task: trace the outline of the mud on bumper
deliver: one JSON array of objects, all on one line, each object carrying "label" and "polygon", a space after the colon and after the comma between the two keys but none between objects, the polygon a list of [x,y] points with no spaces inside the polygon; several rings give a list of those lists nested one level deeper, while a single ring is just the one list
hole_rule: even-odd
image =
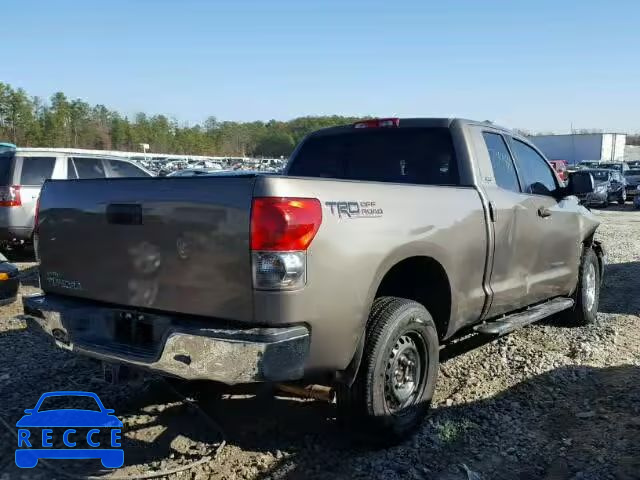
[{"label": "mud on bumper", "polygon": [[302,378],[310,341],[309,329],[302,325],[275,328],[244,327],[220,321],[174,317],[170,315],[134,311],[56,295],[46,294],[23,297],[24,310],[29,320],[53,338],[58,347],[109,362],[119,363],[189,380],[212,380],[232,385],[244,383],[296,380]]}]

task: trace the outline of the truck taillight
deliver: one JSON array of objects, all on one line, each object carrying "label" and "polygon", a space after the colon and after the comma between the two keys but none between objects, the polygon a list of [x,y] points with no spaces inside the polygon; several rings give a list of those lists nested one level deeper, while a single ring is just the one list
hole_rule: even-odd
[{"label": "truck taillight", "polygon": [[14,185],[10,186],[6,186],[0,187],[0,206],[7,207],[13,207],[22,205],[21,201],[21,197],[20,193],[21,187],[20,185]]},{"label": "truck taillight", "polygon": [[377,119],[366,120],[359,122],[354,123],[354,128],[378,128],[399,127],[400,122],[400,118],[383,118]]},{"label": "truck taillight", "polygon": [[251,214],[251,239],[253,282],[256,289],[277,290],[297,289],[306,284],[306,251],[318,231],[322,221],[321,205],[318,199],[278,197],[259,197],[253,199]]}]

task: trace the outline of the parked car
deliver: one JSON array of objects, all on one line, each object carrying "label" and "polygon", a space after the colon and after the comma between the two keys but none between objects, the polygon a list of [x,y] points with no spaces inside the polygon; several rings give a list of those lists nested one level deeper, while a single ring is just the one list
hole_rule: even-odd
[{"label": "parked car", "polygon": [[640,186],[640,168],[636,169],[635,168],[627,171],[624,175],[626,183],[626,192],[628,198],[633,198],[636,196],[638,189],[639,184]]},{"label": "parked car", "polygon": [[565,182],[568,178],[568,171],[567,167],[568,165],[567,161],[563,160],[549,160],[549,162],[555,171],[561,181]]},{"label": "parked car", "polygon": [[86,355],[187,380],[210,380],[223,383],[292,382],[323,384],[337,393],[337,415],[353,425],[386,440],[402,438],[418,426],[428,408],[436,383],[440,345],[471,328],[479,335],[493,338],[559,312],[567,322],[583,325],[595,322],[604,263],[602,247],[593,237],[600,221],[574,197],[594,190],[590,173],[575,172],[564,187],[541,152],[523,136],[488,123],[454,119],[374,119],[311,133],[296,150],[282,175],[246,174],[181,178],[135,179],[126,183],[103,180],[45,183],[41,198],[38,225],[43,293],[23,299],[26,314],[61,347]]},{"label": "parked car", "polygon": [[171,177],[185,177],[194,176],[207,175],[211,172],[209,170],[201,168],[192,168],[194,169],[189,169],[177,170],[166,175],[166,176]]},{"label": "parked car", "polygon": [[92,156],[78,156],[49,151],[45,149],[9,148],[0,151],[0,242],[16,246],[32,242],[35,208],[43,182],[48,179],[78,179],[114,177],[147,177],[152,174],[131,162],[120,158]]},{"label": "parked car", "polygon": [[16,302],[18,291],[20,283],[19,270],[16,266],[11,263],[9,263],[6,257],[0,253],[0,306],[4,306]]},{"label": "parked car", "polygon": [[[214,169],[210,170],[192,169],[187,169],[174,172],[166,176],[169,177],[183,177],[206,176],[227,176],[250,175],[262,175],[266,173],[262,171],[248,170],[222,170]],[[277,175],[277,172],[272,174]]]},{"label": "parked car", "polygon": [[589,160],[585,160],[580,162],[574,167],[577,169],[583,169],[598,168],[600,163],[599,161]]},{"label": "parked car", "polygon": [[597,206],[603,208],[607,207],[612,202],[617,202],[623,206],[627,199],[626,184],[623,176],[617,171],[609,169],[586,169],[581,172],[588,172],[593,176],[595,185],[594,191],[585,197],[583,203],[590,206]]},{"label": "parked car", "polygon": [[598,164],[597,168],[599,168],[612,169],[617,171],[624,175],[625,171],[626,172],[630,169],[629,165],[625,162],[602,162]]}]

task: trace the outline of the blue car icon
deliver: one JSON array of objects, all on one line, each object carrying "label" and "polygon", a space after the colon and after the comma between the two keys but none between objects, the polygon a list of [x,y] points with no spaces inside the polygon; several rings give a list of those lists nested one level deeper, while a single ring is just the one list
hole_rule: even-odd
[{"label": "blue car icon", "polygon": [[[15,424],[18,429],[18,448],[15,452],[15,461],[17,466],[21,468],[32,468],[36,466],[39,459],[100,459],[102,464],[106,468],[120,468],[124,462],[124,453],[120,446],[120,435],[123,424],[116,416],[112,415],[114,410],[105,408],[98,396],[94,393],[81,391],[58,391],[45,393],[41,396],[34,408],[25,410],[25,415]],[[40,411],[42,405],[45,400],[52,397],[91,397],[96,403],[99,410],[91,410],[68,408],[62,408]],[[51,441],[53,428],[65,427],[63,438],[65,448],[53,448]],[[110,448],[105,448],[95,437],[100,434],[102,429],[110,429]],[[77,442],[86,439],[86,443],[92,448],[75,448]],[[85,436],[81,435],[74,427],[85,428],[91,428]],[[42,428],[41,438],[29,428]]]}]

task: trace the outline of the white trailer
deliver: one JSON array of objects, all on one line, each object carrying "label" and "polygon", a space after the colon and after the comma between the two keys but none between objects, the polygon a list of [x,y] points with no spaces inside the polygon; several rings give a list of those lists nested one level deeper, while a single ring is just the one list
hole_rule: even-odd
[{"label": "white trailer", "polygon": [[623,162],[626,142],[626,134],[618,133],[595,133],[593,134],[540,135],[530,137],[531,141],[546,155],[549,160],[566,160],[570,166],[585,160],[590,160],[612,162]]}]

